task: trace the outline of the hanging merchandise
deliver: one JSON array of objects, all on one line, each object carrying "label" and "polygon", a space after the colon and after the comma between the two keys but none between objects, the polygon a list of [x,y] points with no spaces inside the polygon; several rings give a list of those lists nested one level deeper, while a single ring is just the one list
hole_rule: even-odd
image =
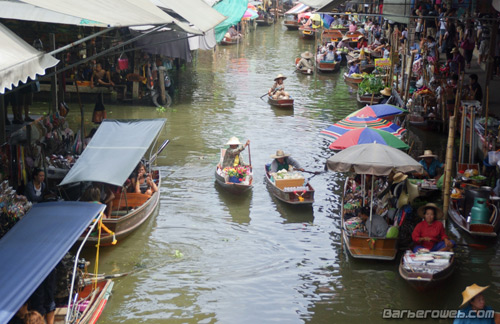
[{"label": "hanging merchandise", "polygon": [[118,59],[118,65],[120,70],[127,70],[129,67],[129,62],[128,58],[124,52],[123,51]]}]

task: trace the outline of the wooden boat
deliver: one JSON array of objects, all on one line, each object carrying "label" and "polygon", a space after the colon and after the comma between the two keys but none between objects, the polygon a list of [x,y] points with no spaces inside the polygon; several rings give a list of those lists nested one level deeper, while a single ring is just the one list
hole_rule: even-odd
[{"label": "wooden boat", "polygon": [[346,74],[345,72],[343,75],[344,82],[348,85],[354,89],[358,89],[359,84],[363,81],[363,78],[356,78],[348,76],[347,72]]},{"label": "wooden boat", "polygon": [[359,36],[362,36],[363,34],[361,32],[357,31],[353,32],[346,32],[345,35],[346,37],[350,38],[349,44],[350,42],[351,46],[357,46]]},{"label": "wooden boat", "polygon": [[361,64],[359,65],[360,69],[360,73],[368,73],[368,74],[372,73],[375,69],[375,65],[373,64],[367,64],[363,65]]},{"label": "wooden boat", "polygon": [[347,228],[345,220],[346,214],[345,203],[349,182],[349,178],[345,179],[341,208],[341,228],[342,234],[341,238],[350,256],[357,259],[383,260],[388,261],[394,260],[398,252],[397,243],[397,238],[387,238],[383,237],[371,238],[366,235],[361,235],[353,233]]},{"label": "wooden boat", "polygon": [[363,104],[369,105],[372,104],[379,104],[383,98],[382,95],[378,94],[374,95],[372,101],[372,94],[366,94],[360,95],[358,91],[357,93],[357,99],[358,103]]},{"label": "wooden boat", "polygon": [[244,182],[237,183],[229,182],[226,176],[223,175],[223,171],[221,169],[222,162],[226,151],[225,149],[221,149],[221,153],[220,160],[216,168],[215,173],[215,178],[217,183],[224,189],[230,192],[235,193],[242,193],[247,191],[251,189],[253,184],[253,178],[252,169],[250,165],[248,167],[250,171],[247,178]]},{"label": "wooden boat", "polygon": [[273,106],[280,108],[284,108],[293,109],[294,100],[293,98],[285,99],[274,99],[270,96],[268,96],[268,103]]},{"label": "wooden boat", "polygon": [[452,199],[448,210],[448,214],[453,222],[462,230],[467,233],[476,238],[496,238],[500,225],[500,220],[498,216],[498,210],[493,203],[490,207],[491,215],[489,224],[472,224],[466,220],[468,219],[462,215],[459,209],[459,200]]},{"label": "wooden boat", "polygon": [[[308,183],[304,184],[304,180],[300,181],[299,179],[289,179],[290,186],[297,188],[298,187],[303,188],[300,192],[296,190],[294,191],[288,191],[286,186],[281,188],[277,186],[276,182],[271,181],[267,166],[265,166],[266,182],[269,191],[273,196],[282,201],[289,204],[296,205],[305,205],[314,203],[314,190],[312,186]],[[282,186],[281,185],[280,181],[284,182],[288,180],[278,180],[278,185]]]},{"label": "wooden boat", "polygon": [[321,38],[322,43],[329,42],[338,42],[343,38],[343,34],[338,30],[326,29],[322,31]]},{"label": "wooden boat", "polygon": [[341,28],[331,28],[331,30],[337,31],[343,34],[347,33],[349,30],[349,28],[347,27],[343,27]]},{"label": "wooden boat", "polygon": [[[436,255],[441,256],[446,255],[450,257],[449,259],[434,259],[427,262],[411,262],[410,255],[415,255],[408,251],[401,259],[399,267],[399,272],[402,278],[418,291],[426,291],[436,286],[444,281],[453,274],[455,267],[455,257],[453,252],[431,252],[430,255]],[[444,260],[436,264],[436,260]]]},{"label": "wooden boat", "polygon": [[340,62],[335,61],[331,62],[321,61],[322,60],[317,60],[317,62],[316,66],[317,70],[323,73],[328,73],[337,72],[340,68]]},{"label": "wooden boat", "polygon": [[[76,304],[79,305],[77,311],[79,317],[71,323],[88,324],[92,324],[97,322],[111,294],[112,290],[114,284],[112,280],[108,279],[97,283],[97,289],[93,289],[93,284],[88,284],[79,292]],[[68,307],[58,307],[55,311],[55,316],[54,323],[59,324],[65,323],[65,318],[68,311]]]},{"label": "wooden boat", "polygon": [[224,46],[231,45],[235,45],[241,42],[241,37],[224,37],[220,43],[222,45],[226,45]]},{"label": "wooden boat", "polygon": [[300,57],[298,58],[296,58],[295,63],[296,71],[299,73],[306,75],[311,75],[315,72],[314,71],[313,69],[299,69],[297,66],[297,65],[301,59]]},{"label": "wooden boat", "polygon": [[256,19],[256,22],[258,26],[269,26],[273,24],[274,24],[274,18],[271,17],[263,18],[260,17]]},{"label": "wooden boat", "polygon": [[285,25],[288,30],[298,30],[298,29],[302,24],[296,20],[284,20],[283,24]]},{"label": "wooden boat", "polygon": [[301,26],[298,28],[300,36],[305,39],[314,39],[315,37],[316,30],[311,27],[305,26]]}]

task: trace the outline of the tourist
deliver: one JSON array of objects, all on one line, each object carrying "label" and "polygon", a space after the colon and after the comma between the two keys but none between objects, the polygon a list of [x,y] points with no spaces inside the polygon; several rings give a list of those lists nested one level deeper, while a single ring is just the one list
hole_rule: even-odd
[{"label": "tourist", "polygon": [[45,324],[45,321],[42,315],[36,311],[28,311],[24,317],[24,324]]},{"label": "tourist", "polygon": [[241,158],[240,154],[250,143],[249,139],[243,146],[237,137],[231,137],[229,141],[225,144],[230,146],[225,152],[222,164],[222,168],[239,166],[240,165],[245,165],[242,158]]},{"label": "tourist", "polygon": [[334,46],[330,44],[328,47],[328,51],[323,54],[322,60],[324,61],[331,62],[335,61],[335,54],[336,54],[334,50]]},{"label": "tourist", "polygon": [[314,56],[313,54],[308,51],[305,52],[301,54],[301,58],[297,64],[297,67],[299,70],[306,71],[309,73],[311,72],[314,67],[312,59]]},{"label": "tourist", "polygon": [[443,163],[439,162],[437,159],[437,155],[433,154],[432,150],[425,150],[423,155],[418,156],[422,159],[418,162],[423,166],[424,171],[421,175],[422,177],[435,179],[439,178],[441,174],[441,170],[443,167]]},{"label": "tourist", "polygon": [[489,50],[490,40],[491,34],[490,27],[487,22],[482,22],[480,26],[479,32],[478,35],[479,46],[478,51],[479,49],[478,63],[479,65],[484,62],[486,62],[486,59],[489,54]]},{"label": "tourist", "polygon": [[366,229],[370,237],[385,237],[388,229],[388,224],[384,218],[377,214],[372,213],[370,220],[370,208],[366,207],[361,207],[358,212],[358,215],[365,224]]},{"label": "tourist", "polygon": [[46,184],[44,183],[45,177],[45,172],[38,168],[34,168],[32,175],[32,180],[27,183],[25,190],[25,195],[29,201],[35,204],[35,203],[43,202],[46,188]]},{"label": "tourist", "polygon": [[476,33],[473,27],[473,24],[469,23],[464,33],[460,46],[464,51],[465,60],[467,69],[471,67],[471,62],[476,42]]},{"label": "tourist", "polygon": [[293,169],[299,170],[300,171],[304,171],[304,170],[297,161],[290,156],[290,154],[286,154],[281,150],[277,150],[276,154],[270,157],[274,159],[270,165],[269,170],[269,172],[273,173],[277,172],[281,170],[285,170],[289,171]]},{"label": "tourist", "polygon": [[144,194],[151,196],[154,193],[158,191],[158,189],[153,179],[151,174],[146,172],[146,170],[145,166],[141,163],[140,162],[136,169],[137,177],[135,183],[135,193],[139,193]]},{"label": "tourist", "polygon": [[472,284],[465,289],[462,293],[463,301],[459,308],[466,306],[464,309],[459,310],[453,323],[454,324],[470,324],[474,323],[495,324],[494,314],[496,314],[491,307],[486,305],[485,297],[481,294],[490,286],[480,286],[476,284]]},{"label": "tourist", "polygon": [[416,245],[412,251],[417,252],[422,249],[426,249],[429,251],[451,251],[455,243],[449,239],[445,232],[444,226],[440,220],[443,216],[442,210],[432,203],[428,203],[425,205],[420,207],[417,211],[417,213],[423,220],[417,224],[412,233],[412,239]]},{"label": "tourist", "polygon": [[268,92],[268,95],[272,97],[272,98],[276,100],[281,99],[287,99],[289,98],[289,94],[285,91],[284,83],[282,82],[287,78],[281,74],[279,74],[274,80],[275,82]]}]

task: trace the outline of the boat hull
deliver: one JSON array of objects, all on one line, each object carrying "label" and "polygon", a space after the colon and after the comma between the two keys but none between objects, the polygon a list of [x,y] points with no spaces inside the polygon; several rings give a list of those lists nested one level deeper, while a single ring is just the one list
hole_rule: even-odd
[{"label": "boat hull", "polygon": [[298,64],[301,58],[299,57],[298,59],[297,57],[295,61],[296,71],[299,73],[306,75],[312,75],[314,73],[313,70],[314,69],[301,69],[297,68],[297,64]]},{"label": "boat hull", "polygon": [[439,285],[453,274],[455,267],[455,257],[453,256],[448,266],[442,270],[434,274],[426,272],[412,271],[404,267],[404,262],[402,257],[399,267],[399,272],[402,278],[415,289],[421,292],[429,290]]},{"label": "boat hull", "polygon": [[283,25],[284,24],[288,30],[298,30],[301,25],[299,22],[295,21],[284,21]]},{"label": "boat hull", "polygon": [[239,194],[249,191],[252,187],[253,178],[250,174],[250,178],[249,185],[247,185],[239,183],[234,183],[226,182],[224,177],[218,174],[217,169],[215,172],[215,177],[217,184],[223,188],[225,190],[232,193]]},{"label": "boat hull", "polygon": [[287,99],[274,99],[270,97],[268,97],[268,101],[270,105],[280,108],[293,109],[294,101],[295,100],[291,98]]},{"label": "boat hull", "polygon": [[[495,208],[491,216],[496,216],[494,222],[491,224],[471,224],[467,222],[466,218],[461,215],[456,206],[456,202],[452,202],[448,210],[448,214],[453,222],[463,231],[476,238],[483,239],[492,239],[497,238],[497,233],[500,227],[500,223],[498,220],[498,212]],[[493,215],[496,213],[497,215]]]},{"label": "boat hull", "polygon": [[373,96],[373,103],[372,100],[372,96],[370,95],[360,95],[358,92],[357,94],[357,99],[358,103],[363,104],[369,105],[372,104],[379,104],[383,98],[382,97],[381,95],[377,95]]},{"label": "boat hull", "polygon": [[224,37],[220,43],[222,45],[226,46],[231,45],[235,45],[242,41],[241,40],[240,38],[232,38]]},{"label": "boat hull", "polygon": [[344,82],[351,87],[356,90],[358,89],[359,83],[361,83],[363,80],[363,78],[353,78],[348,76],[347,73],[344,73],[343,78],[344,78]]},{"label": "boat hull", "polygon": [[266,19],[256,19],[256,22],[258,26],[269,26],[275,23],[273,18],[268,18]]},{"label": "boat hull", "polygon": [[314,39],[315,37],[315,30],[311,28],[298,27],[300,28],[298,28],[300,36],[304,39]]},{"label": "boat hull", "polygon": [[[265,169],[266,184],[270,193],[279,200],[288,204],[297,205],[311,205],[314,201],[314,194],[315,192],[313,188],[309,183],[306,185],[308,189],[307,191],[303,192],[299,195],[293,192],[286,192],[277,187],[271,180],[267,171],[267,169]],[[300,200],[299,197],[303,197],[303,200]]]},{"label": "boat hull", "polygon": [[317,61],[317,63],[316,67],[319,72],[326,73],[331,73],[339,71],[340,67],[340,62],[329,62]]}]

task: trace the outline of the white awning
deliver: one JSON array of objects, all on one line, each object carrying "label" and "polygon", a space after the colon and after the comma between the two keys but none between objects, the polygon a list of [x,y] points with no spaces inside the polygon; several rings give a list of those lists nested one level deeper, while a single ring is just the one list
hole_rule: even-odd
[{"label": "white awning", "polygon": [[3,44],[0,48],[0,94],[4,94],[5,90],[10,90],[21,82],[26,83],[29,76],[33,81],[37,75],[44,75],[46,69],[54,66],[60,61],[49,55],[39,51],[32,47],[14,33],[0,23],[0,44]]},{"label": "white awning", "polygon": [[311,7],[312,8],[316,8],[314,9],[320,8],[324,6],[330,2],[332,1],[330,0],[301,0],[302,3]]},{"label": "white awning", "polygon": [[161,8],[170,9],[178,14],[188,21],[203,32],[206,32],[214,27],[227,18],[212,8],[202,0],[150,0],[156,5]]},{"label": "white awning", "polygon": [[[21,0],[22,3],[29,4],[36,7],[48,10],[45,15],[43,20],[38,19],[37,12],[32,8],[29,10],[22,9],[15,14],[15,19],[35,21],[42,21],[56,23],[61,23],[60,14],[68,15],[68,21],[75,17],[80,18],[75,25],[106,27],[116,27],[133,26],[151,24],[155,25],[166,24],[175,24],[187,32],[198,34],[202,34],[199,30],[188,25],[172,17],[153,4],[150,0],[88,0],[84,1],[78,0]],[[12,18],[5,15],[2,9],[0,17],[5,18]],[[0,5],[3,9],[3,3],[7,3],[10,1],[2,1]],[[58,13],[51,17],[50,12]]]},{"label": "white awning", "polygon": [[298,14],[307,11],[309,8],[310,7],[306,5],[301,3],[298,3],[298,4],[286,12],[284,13],[287,14]]}]

